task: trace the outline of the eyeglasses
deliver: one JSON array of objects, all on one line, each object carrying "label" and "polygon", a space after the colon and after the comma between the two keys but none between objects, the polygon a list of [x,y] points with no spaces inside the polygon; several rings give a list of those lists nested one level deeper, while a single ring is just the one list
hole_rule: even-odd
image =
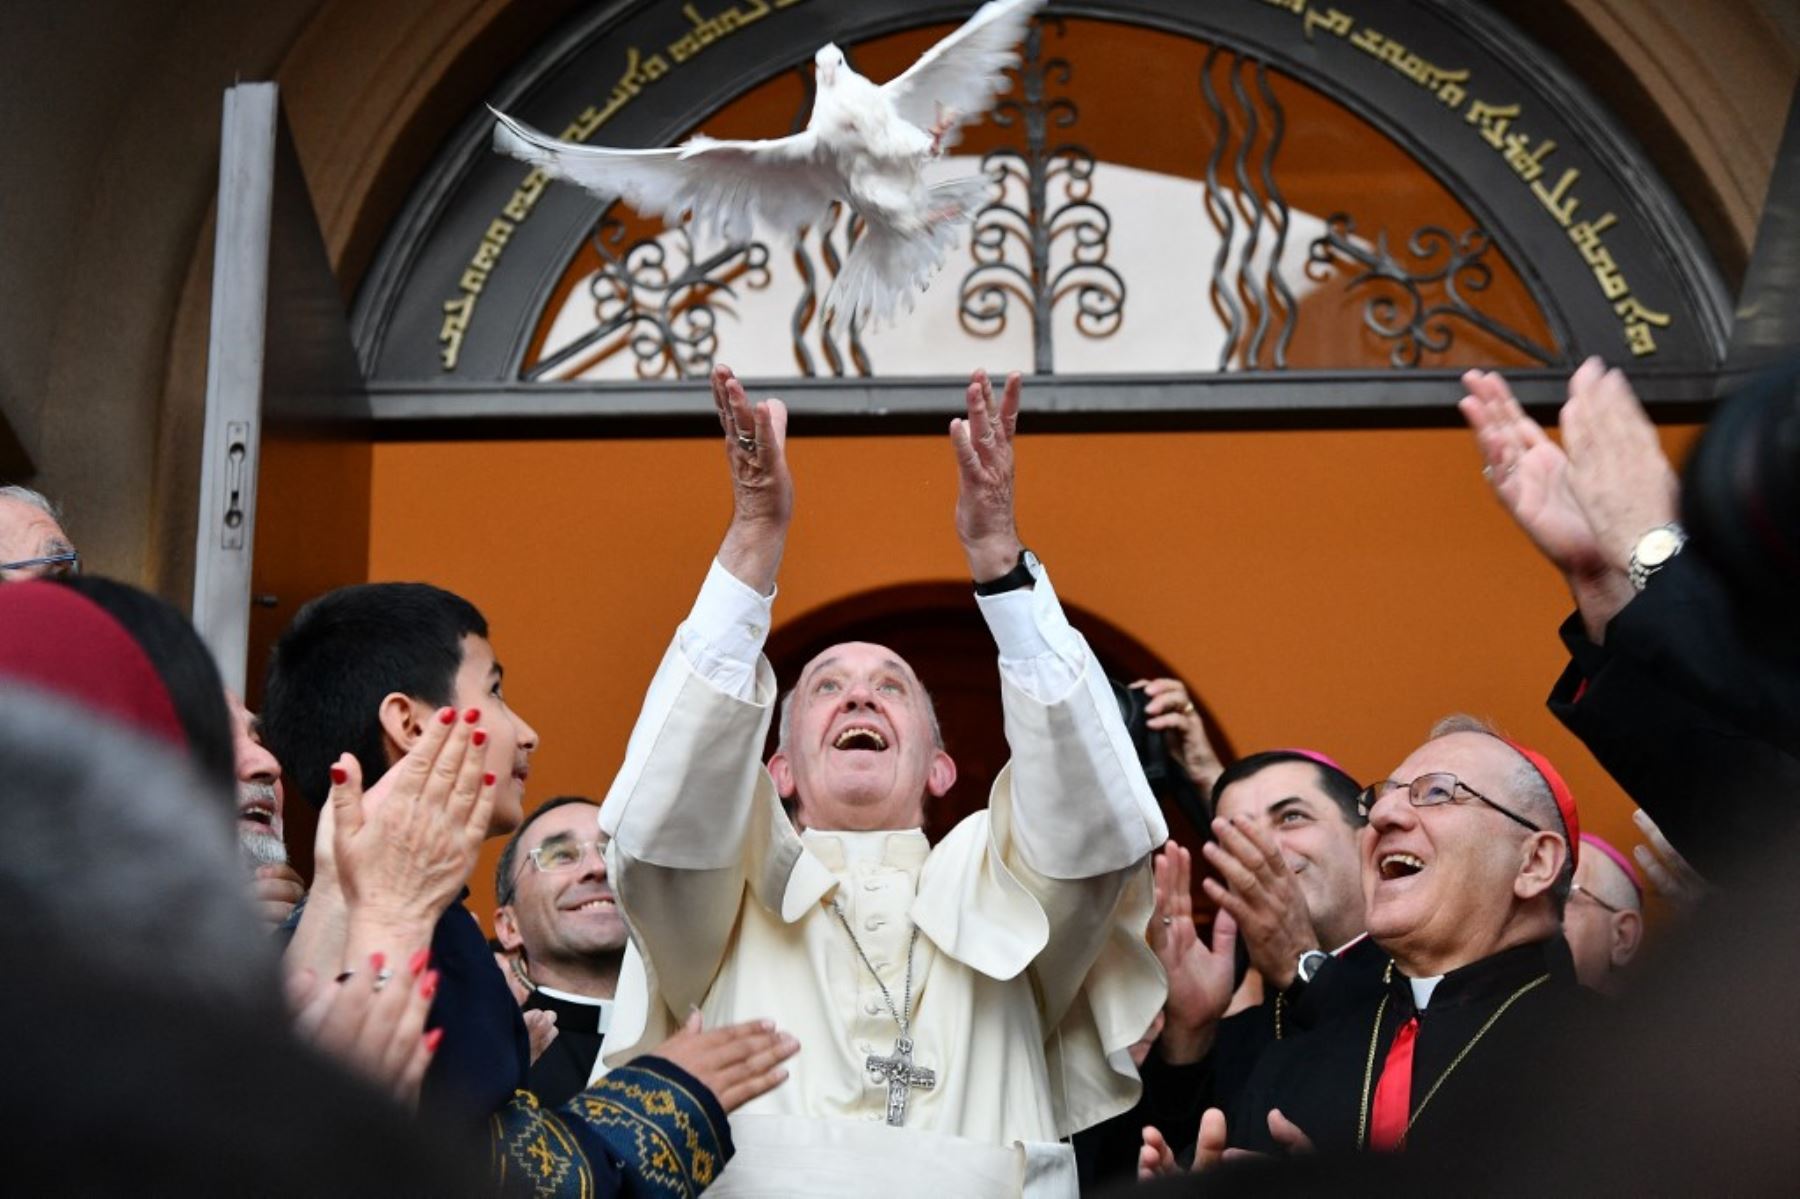
[{"label": "eyeglasses", "polygon": [[10,562],[0,563],[0,573],[19,571],[37,571],[40,577],[62,577],[75,576],[80,573],[80,557],[77,551],[71,551]]},{"label": "eyeglasses", "polygon": [[1429,807],[1458,802],[1460,791],[1534,832],[1544,831],[1539,826],[1476,791],[1450,773],[1435,772],[1421,775],[1407,783],[1390,779],[1377,782],[1364,789],[1358,796],[1357,809],[1360,816],[1366,820],[1375,803],[1395,791],[1405,789],[1411,804],[1416,807]]},{"label": "eyeglasses", "polygon": [[574,841],[563,839],[554,839],[528,851],[528,856],[537,870],[544,873],[552,873],[574,868],[581,862],[590,847],[603,862],[605,855],[605,842],[600,840]]},{"label": "eyeglasses", "polygon": [[1583,887],[1578,883],[1571,883],[1571,892],[1580,894],[1610,913],[1615,914],[1620,914],[1624,910],[1602,899],[1589,890]]}]

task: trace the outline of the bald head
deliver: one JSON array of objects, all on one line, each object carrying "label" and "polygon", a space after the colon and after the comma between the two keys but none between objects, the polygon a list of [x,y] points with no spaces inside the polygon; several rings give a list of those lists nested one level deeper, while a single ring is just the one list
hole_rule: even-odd
[{"label": "bald head", "polygon": [[1641,892],[1627,871],[1613,856],[1617,851],[1595,836],[1583,837],[1588,844],[1575,873],[1574,891],[1564,913],[1564,934],[1573,955],[1578,977],[1585,986],[1608,993],[1618,992],[1621,974],[1641,948],[1643,932]]}]

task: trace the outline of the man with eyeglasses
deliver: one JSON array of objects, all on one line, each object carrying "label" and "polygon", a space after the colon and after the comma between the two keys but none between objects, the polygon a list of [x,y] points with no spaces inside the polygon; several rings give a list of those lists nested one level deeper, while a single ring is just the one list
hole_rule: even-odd
[{"label": "man with eyeglasses", "polygon": [[1496,1086],[1517,1072],[1554,1071],[1552,1027],[1584,1018],[1597,998],[1579,985],[1562,926],[1579,844],[1578,812],[1566,785],[1547,759],[1468,717],[1454,717],[1434,727],[1430,739],[1358,800],[1368,822],[1360,843],[1369,934],[1394,962],[1380,991],[1304,1036],[1279,1042],[1264,1055],[1229,1123],[1215,1108],[1203,1122],[1197,1163],[1208,1166],[1229,1144],[1260,1151],[1283,1149],[1467,1152],[1493,1123]]},{"label": "man with eyeglasses", "polygon": [[509,840],[497,865],[495,931],[529,990],[523,1009],[554,1014],[556,1037],[532,1065],[529,1076],[530,1088],[543,1104],[560,1105],[585,1088],[596,1067],[609,1020],[628,931],[607,878],[604,835],[596,836],[598,804],[582,796],[555,797],[532,813]]},{"label": "man with eyeglasses", "polygon": [[1583,850],[1575,875],[1564,921],[1565,936],[1571,948],[1578,976],[1584,985],[1606,994],[1619,994],[1625,978],[1623,973],[1641,948],[1644,927],[1642,913],[1642,887],[1631,861],[1611,844],[1594,834],[1581,834]]},{"label": "man with eyeglasses", "polygon": [[76,574],[79,570],[79,556],[60,524],[54,504],[39,492],[17,485],[0,486],[0,582]]}]

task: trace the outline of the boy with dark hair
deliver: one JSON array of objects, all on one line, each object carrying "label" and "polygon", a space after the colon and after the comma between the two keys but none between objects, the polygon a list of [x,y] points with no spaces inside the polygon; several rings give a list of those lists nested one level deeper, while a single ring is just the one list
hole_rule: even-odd
[{"label": "boy with dark hair", "polygon": [[[278,642],[270,663],[263,713],[264,735],[307,801],[322,809],[313,891],[296,912],[287,966],[326,978],[367,969],[380,985],[399,973],[380,953],[365,960],[363,932],[372,925],[421,973],[427,936],[435,991],[429,1022],[439,1045],[420,1091],[423,1110],[472,1130],[486,1125],[502,1190],[543,1182],[546,1169],[583,1194],[613,1195],[629,1176],[636,1187],[698,1190],[732,1151],[724,1112],[785,1078],[777,1064],[798,1046],[765,1025],[705,1031],[692,1026],[625,1069],[623,1081],[602,1080],[565,1109],[545,1109],[526,1089],[530,1047],[521,1013],[497,968],[480,926],[451,890],[472,868],[479,841],[518,828],[536,731],[505,702],[499,665],[480,611],[461,597],[430,585],[385,583],[344,587],[307,604]],[[429,861],[408,861],[438,845],[401,822],[357,838],[396,809],[425,813],[448,802],[476,813],[462,855],[441,848]],[[402,879],[429,893],[453,860],[443,901],[421,902]],[[369,877],[386,883],[380,912],[362,893]],[[711,1134],[697,1147],[671,1124]],[[616,1135],[625,1124],[652,1132],[635,1137]],[[640,1109],[652,1092],[662,1114]]]}]

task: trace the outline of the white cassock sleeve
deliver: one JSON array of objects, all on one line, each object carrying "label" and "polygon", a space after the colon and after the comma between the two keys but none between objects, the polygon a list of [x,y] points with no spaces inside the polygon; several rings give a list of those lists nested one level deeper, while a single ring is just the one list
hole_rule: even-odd
[{"label": "white cassock sleeve", "polygon": [[[1144,936],[1155,902],[1148,857],[1167,837],[1167,829],[1127,734],[1110,681],[1080,634],[1070,626],[1046,574],[1039,573],[1035,587],[977,599],[1000,651],[1005,729],[1012,759],[994,782],[987,811],[961,822],[935,850],[922,883],[914,918],[941,948],[992,977],[1006,978],[1029,968],[1043,1023],[1059,1136],[1098,1123],[1135,1103],[1140,1085],[1127,1051],[1142,1037],[1166,998],[1166,979]],[[964,880],[958,889],[944,885],[952,875]]]}]

